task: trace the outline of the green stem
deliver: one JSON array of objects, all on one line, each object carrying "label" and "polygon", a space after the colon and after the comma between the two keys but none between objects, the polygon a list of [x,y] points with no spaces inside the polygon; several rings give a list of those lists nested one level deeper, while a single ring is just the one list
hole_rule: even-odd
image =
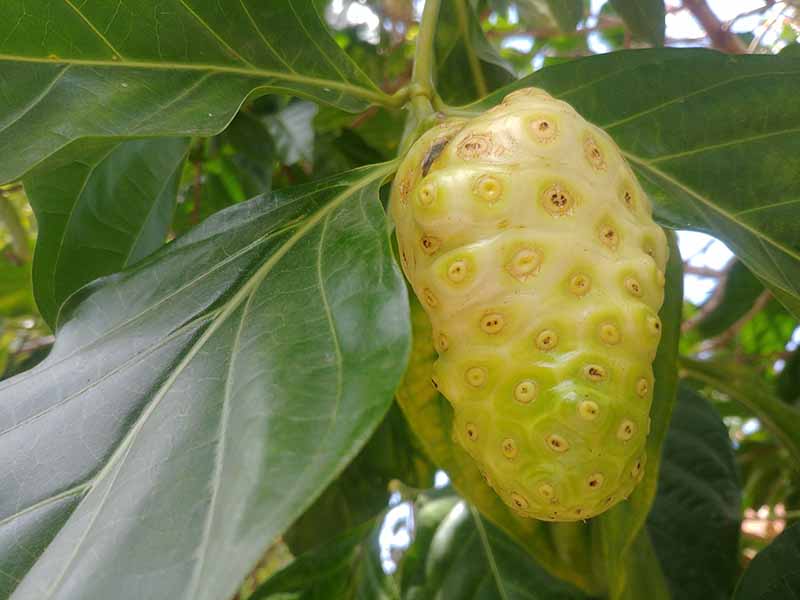
[{"label": "green stem", "polygon": [[0,193],[0,223],[4,224],[10,235],[12,248],[16,256],[21,260],[28,263],[32,259],[30,248],[28,241],[28,237],[16,211],[10,200]]},{"label": "green stem", "polygon": [[458,15],[459,27],[463,36],[469,64],[478,94],[481,98],[488,94],[488,88],[480,62],[475,50],[474,45],[470,43],[469,32],[469,17],[464,0],[456,0],[455,4]]},{"label": "green stem", "polygon": [[435,60],[434,43],[436,27],[440,10],[441,0],[426,0],[419,31],[416,41],[414,64],[410,89],[413,115],[418,122],[422,122],[434,112],[431,100],[434,94],[434,72]]}]

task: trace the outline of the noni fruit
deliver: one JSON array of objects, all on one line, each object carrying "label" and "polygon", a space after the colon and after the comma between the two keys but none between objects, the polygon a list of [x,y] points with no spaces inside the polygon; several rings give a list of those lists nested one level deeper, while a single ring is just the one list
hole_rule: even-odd
[{"label": "noni fruit", "polygon": [[451,119],[426,132],[407,153],[394,181],[391,204],[402,268],[431,320],[437,357],[432,382],[454,407],[454,438],[474,458],[486,481],[519,515],[554,521],[590,519],[627,497],[643,476],[654,381],[652,366],[662,329],[658,315],[663,299],[668,248],[663,230],[653,222],[650,203],[615,143],[600,129],[584,120],[570,105],[530,87],[508,95],[501,104],[472,120]]}]

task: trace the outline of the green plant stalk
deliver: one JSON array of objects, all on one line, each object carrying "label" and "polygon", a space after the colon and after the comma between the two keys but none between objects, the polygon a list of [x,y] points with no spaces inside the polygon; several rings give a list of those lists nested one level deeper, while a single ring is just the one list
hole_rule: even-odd
[{"label": "green plant stalk", "polygon": [[0,194],[0,223],[4,224],[10,235],[12,247],[15,254],[19,259],[25,262],[29,262],[32,257],[27,235],[16,211],[10,200]]},{"label": "green plant stalk", "polygon": [[800,466],[800,412],[772,395],[764,386],[747,380],[725,367],[712,362],[686,357],[680,357],[679,364],[682,376],[710,386],[722,392],[754,412],[761,421],[778,439],[792,456],[796,465]]},{"label": "green plant stalk", "polygon": [[469,33],[467,8],[465,4],[465,0],[455,0],[455,5],[458,16],[459,27],[464,37],[470,69],[479,97],[483,97],[487,95],[489,90],[481,67],[479,59],[472,44],[469,43]]},{"label": "green plant stalk", "polygon": [[434,94],[434,77],[435,55],[434,45],[436,28],[442,0],[426,0],[416,43],[415,53],[410,92],[411,96],[412,110],[417,122],[422,122],[434,112],[431,100]]}]

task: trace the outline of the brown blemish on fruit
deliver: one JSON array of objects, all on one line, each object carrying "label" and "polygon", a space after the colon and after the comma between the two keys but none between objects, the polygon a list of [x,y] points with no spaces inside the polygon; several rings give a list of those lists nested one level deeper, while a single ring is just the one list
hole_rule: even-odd
[{"label": "brown blemish on fruit", "polygon": [[599,489],[603,485],[604,481],[604,476],[600,473],[594,473],[588,478],[587,483],[589,488],[594,489]]},{"label": "brown blemish on fruit", "polygon": [[639,397],[644,397],[648,395],[649,389],[649,384],[646,378],[643,377],[637,380],[636,387],[636,392]]},{"label": "brown blemish on fruit", "polygon": [[570,292],[577,296],[582,296],[589,292],[591,288],[591,280],[589,276],[581,273],[577,273],[571,277],[569,285]]},{"label": "brown blemish on fruit", "polygon": [[632,478],[636,479],[642,472],[642,460],[638,459],[631,469],[631,474]]},{"label": "brown blemish on fruit", "polygon": [[600,412],[600,408],[596,402],[590,400],[586,400],[581,402],[578,406],[578,412],[581,418],[588,420],[594,420]]},{"label": "brown blemish on fruit", "polygon": [[534,249],[530,248],[523,248],[516,252],[506,267],[511,275],[520,281],[524,281],[537,274],[541,265],[541,254]]},{"label": "brown blemish on fruit", "polygon": [[488,376],[486,369],[479,367],[470,367],[465,374],[465,378],[468,384],[473,387],[478,388],[482,387],[486,383]]},{"label": "brown blemish on fruit", "polygon": [[614,324],[608,323],[603,323],[599,329],[599,335],[601,340],[605,343],[611,345],[615,345],[619,343],[622,338],[618,329]]},{"label": "brown blemish on fruit", "polygon": [[635,432],[636,427],[634,423],[630,420],[626,419],[627,420],[623,420],[618,429],[617,434],[618,439],[623,441],[627,441],[631,439]]},{"label": "brown blemish on fruit", "polygon": [[556,139],[558,135],[558,129],[554,120],[544,117],[530,121],[529,128],[534,138],[541,143],[549,143]]},{"label": "brown blemish on fruit", "polygon": [[587,159],[590,164],[595,170],[602,171],[606,170],[607,166],[605,159],[595,139],[590,135],[585,138],[584,145],[584,152]]},{"label": "brown blemish on fruit", "polygon": [[625,278],[624,284],[629,293],[637,297],[641,297],[642,293],[641,285],[638,280],[632,277]]},{"label": "brown blemish on fruit", "polygon": [[481,329],[486,333],[491,335],[499,333],[504,328],[504,317],[498,313],[490,313],[485,315],[481,318],[480,325]]},{"label": "brown blemish on fruit", "polygon": [[602,243],[611,250],[617,250],[619,243],[619,235],[616,229],[612,225],[605,224],[600,227],[599,232],[599,237]]},{"label": "brown blemish on fruit", "polygon": [[656,316],[651,315],[646,318],[647,324],[647,328],[651,335],[660,335],[661,331],[661,323],[660,319]]},{"label": "brown blemish on fruit", "polygon": [[500,180],[491,175],[484,175],[476,179],[474,186],[474,193],[482,200],[491,205],[498,201],[501,197],[503,192],[503,186]]},{"label": "brown blemish on fruit", "polygon": [[635,203],[634,194],[632,190],[626,187],[622,192],[622,200],[625,205],[629,210],[633,211],[635,208]]},{"label": "brown blemish on fruit", "polygon": [[536,344],[537,348],[543,351],[549,351],[556,347],[558,342],[558,336],[553,330],[547,329],[539,333],[536,340]]},{"label": "brown blemish on fruit", "polygon": [[550,484],[546,483],[541,483],[543,484],[539,485],[537,490],[539,495],[545,500],[550,501],[554,498],[555,494],[554,488]]},{"label": "brown blemish on fruit", "polygon": [[449,347],[449,340],[445,333],[440,333],[437,337],[437,350],[441,353],[446,352]]},{"label": "brown blemish on fruit", "polygon": [[434,389],[438,391],[439,389],[439,385],[437,379],[434,377],[432,377],[431,380],[432,385],[434,388]]},{"label": "brown blemish on fruit", "polygon": [[549,448],[555,452],[562,453],[567,451],[570,447],[569,443],[566,439],[561,436],[557,434],[551,434],[545,440]]},{"label": "brown blemish on fruit", "polygon": [[491,154],[494,146],[491,133],[483,134],[469,134],[459,145],[457,151],[458,156],[464,160],[471,160],[481,158]]},{"label": "brown blemish on fruit", "polygon": [[536,400],[537,388],[535,382],[528,380],[523,380],[516,385],[514,391],[514,397],[516,401],[522,404],[528,404]]},{"label": "brown blemish on fruit", "polygon": [[448,279],[454,283],[460,283],[466,278],[468,270],[467,262],[463,260],[457,260],[450,264],[447,273]]},{"label": "brown blemish on fruit", "polygon": [[434,293],[428,288],[423,289],[423,297],[426,303],[429,307],[434,308],[438,306],[438,300]]},{"label": "brown blemish on fruit", "polygon": [[476,425],[472,423],[467,423],[465,427],[466,433],[468,438],[472,441],[477,441],[478,437],[478,430]]},{"label": "brown blemish on fruit", "polygon": [[553,216],[565,216],[572,212],[575,202],[573,196],[565,187],[557,183],[547,187],[542,194],[541,199],[543,205],[546,211]]},{"label": "brown blemish on fruit", "polygon": [[433,143],[427,152],[422,162],[422,176],[425,177],[428,173],[433,164],[444,151],[453,136],[437,140]]},{"label": "brown blemish on fruit", "polygon": [[501,447],[503,455],[508,459],[513,459],[517,456],[518,452],[518,448],[515,441],[511,438],[507,438],[502,441]]},{"label": "brown blemish on fruit", "polygon": [[599,365],[591,364],[587,365],[583,368],[583,373],[585,377],[591,381],[597,382],[604,381],[607,377],[607,373],[605,368]]}]

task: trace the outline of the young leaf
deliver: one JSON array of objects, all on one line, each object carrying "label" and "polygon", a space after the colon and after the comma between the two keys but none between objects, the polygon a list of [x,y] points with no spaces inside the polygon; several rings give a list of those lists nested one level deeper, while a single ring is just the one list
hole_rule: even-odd
[{"label": "young leaf", "polygon": [[783,600],[796,597],[800,591],[800,524],[795,524],[780,535],[764,550],[755,557],[740,581],[734,595],[734,600]]},{"label": "young leaf", "polygon": [[738,572],[738,564],[741,493],[733,451],[727,429],[710,403],[683,383],[680,388],[670,428],[665,441],[657,495],[647,522],[649,534],[674,598],[697,598],[726,600],[730,597]]},{"label": "young leaf", "polygon": [[391,252],[378,188],[395,166],[391,164],[365,168],[328,180],[236,205],[216,215],[132,269],[85,287],[62,308],[62,326],[51,356],[35,368],[0,385],[0,596],[16,600],[76,598],[183,598],[196,600],[229,598],[269,544],[301,514],[362,447],[382,419],[405,366],[408,349],[408,304],[401,277]]},{"label": "young leaf", "polygon": [[33,273],[35,298],[42,315],[54,329],[59,308],[69,295],[94,279],[122,270],[151,253],[164,243],[173,214],[181,171],[188,147],[188,140],[181,138],[156,138],[123,142],[118,141],[86,140],[75,144],[53,156],[44,167],[35,168],[25,180],[25,189],[37,218],[39,230]]},{"label": "young leaf", "polygon": [[612,6],[623,19],[633,35],[647,41],[656,46],[663,46],[665,38],[665,8],[663,0],[610,0]]},{"label": "young leaf", "polygon": [[796,149],[800,124],[800,57],[793,54],[732,56],[701,49],[656,49],[598,55],[546,68],[458,112],[472,114],[493,106],[513,89],[536,85],[574,106],[587,120],[604,128],[613,137],[654,202],[656,218],[666,226],[703,231],[722,239],[753,272],[795,316],[800,316],[800,221],[796,217],[796,207],[800,199],[800,153]]},{"label": "young leaf", "polygon": [[524,20],[539,26],[543,21],[548,24],[557,26],[560,30],[567,33],[574,31],[583,16],[584,6],[583,0],[519,0],[519,9]]},{"label": "young leaf", "polygon": [[18,179],[29,169],[74,140],[84,137],[113,137],[211,135],[225,128],[247,96],[271,90],[299,95],[352,111],[362,110],[372,103],[391,104],[391,99],[372,82],[333,40],[313,3],[306,0],[244,0],[232,3],[206,2],[199,0],[166,0],[157,4],[124,2],[114,7],[105,3],[0,2],[0,96],[4,98],[0,116],[0,183]]}]

